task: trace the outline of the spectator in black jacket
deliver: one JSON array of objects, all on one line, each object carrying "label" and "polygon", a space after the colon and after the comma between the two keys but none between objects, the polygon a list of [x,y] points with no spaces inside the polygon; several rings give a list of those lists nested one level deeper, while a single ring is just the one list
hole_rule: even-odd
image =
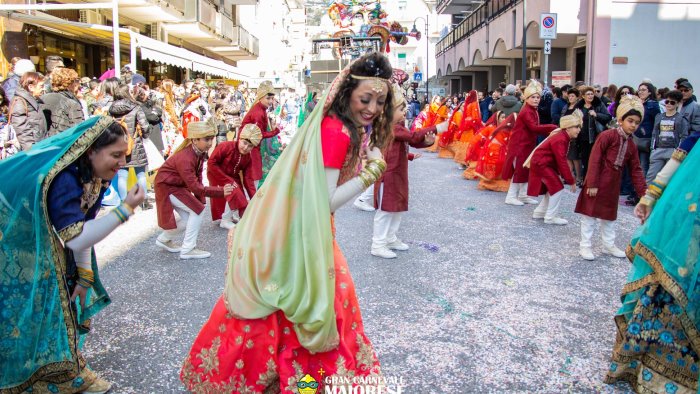
[{"label": "spectator in black jacket", "polygon": [[53,71],[51,76],[52,92],[44,94],[41,99],[44,103],[44,113],[48,123],[48,131],[45,138],[50,137],[78,124],[85,120],[82,105],[76,95],[80,85],[78,75],[75,70],[67,68],[60,68]]}]

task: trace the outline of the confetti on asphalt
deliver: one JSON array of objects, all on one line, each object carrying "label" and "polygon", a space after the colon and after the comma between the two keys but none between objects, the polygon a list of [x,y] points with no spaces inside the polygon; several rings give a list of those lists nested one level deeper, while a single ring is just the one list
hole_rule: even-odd
[{"label": "confetti on asphalt", "polygon": [[419,241],[407,241],[407,243],[421,247],[431,252],[438,252],[439,250],[439,246],[435,244]]}]

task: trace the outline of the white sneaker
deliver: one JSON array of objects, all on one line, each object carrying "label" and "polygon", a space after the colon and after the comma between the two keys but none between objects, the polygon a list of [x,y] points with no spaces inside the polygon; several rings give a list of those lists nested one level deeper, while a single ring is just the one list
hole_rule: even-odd
[{"label": "white sneaker", "polygon": [[208,258],[212,255],[211,254],[210,252],[200,250],[195,248],[189,251],[190,252],[180,253],[180,259],[203,259]]},{"label": "white sneaker", "polygon": [[353,204],[356,208],[361,209],[359,210],[370,212],[375,211],[375,208],[371,205],[364,201],[357,199],[356,199]]},{"label": "white sneaker", "polygon": [[532,215],[532,218],[535,219],[544,219],[545,217],[546,212],[542,212],[534,211]]},{"label": "white sneaker", "polygon": [[225,219],[221,219],[219,226],[222,228],[229,230],[233,229],[237,226],[236,225],[233,221]]},{"label": "white sneaker", "polygon": [[568,223],[569,222],[565,219],[558,217],[555,217],[551,218],[545,218],[544,221],[545,224],[556,225],[567,225]]},{"label": "white sneaker", "polygon": [[405,244],[401,240],[397,239],[397,240],[387,245],[387,247],[391,250],[401,251],[405,251],[409,250],[409,245]]},{"label": "white sneaker", "polygon": [[370,253],[374,256],[389,259],[397,258],[397,254],[390,250],[386,247],[383,247],[379,248],[372,248]]},{"label": "white sneaker", "polygon": [[111,389],[112,385],[110,382],[98,376],[88,388],[81,393],[88,394],[102,394],[106,393]]},{"label": "white sneaker", "polygon": [[610,245],[608,246],[604,245],[602,250],[603,254],[610,255],[617,258],[624,258],[626,257],[626,253],[614,245]]},{"label": "white sneaker", "polygon": [[539,204],[539,201],[530,197],[524,196],[526,197],[519,197],[518,200],[525,204]]},{"label": "white sneaker", "polygon": [[595,257],[591,249],[592,248],[588,248],[580,247],[579,253],[581,257],[585,260],[592,261],[596,258]]},{"label": "white sneaker", "polygon": [[181,245],[177,244],[176,242],[172,240],[166,241],[164,242],[157,239],[156,240],[156,245],[169,252],[174,253],[179,253],[181,250]]},{"label": "white sneaker", "polygon": [[506,198],[505,203],[505,204],[517,206],[523,206],[524,204],[524,203],[516,198]]}]

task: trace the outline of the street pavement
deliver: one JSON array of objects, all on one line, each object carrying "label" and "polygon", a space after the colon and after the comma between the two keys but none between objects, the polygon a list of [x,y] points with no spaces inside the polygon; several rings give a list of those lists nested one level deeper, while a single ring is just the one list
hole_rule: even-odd
[{"label": "street pavement", "polygon": [[[392,261],[370,256],[373,213],[359,211],[349,203],[336,213],[337,239],[353,275],[367,335],[373,343],[386,377],[404,379],[404,393],[629,393],[629,386],[610,386],[602,384],[615,336],[613,316],[619,305],[619,295],[630,264],[627,260],[601,256],[589,263],[578,258],[579,217],[572,212],[577,197],[567,190],[562,205],[563,217],[569,220],[568,226],[552,226],[530,218],[535,206],[514,207],[503,204],[505,194],[477,190],[476,182],[463,179],[456,163],[428,153],[410,164],[410,210],[404,217],[399,236],[412,247]],[[184,391],[178,377],[180,364],[222,290],[226,260],[226,232],[206,218],[199,239],[199,248],[213,252],[210,260],[179,260],[176,255],[161,250],[153,244],[158,232],[154,209],[139,213],[97,246],[97,254],[102,266],[100,275],[113,301],[93,322],[93,329],[86,344],[86,357],[92,368],[114,383],[114,393],[170,393]],[[617,246],[623,248],[637,225],[630,207],[619,207]],[[596,234],[593,250],[600,256],[600,236]]]}]

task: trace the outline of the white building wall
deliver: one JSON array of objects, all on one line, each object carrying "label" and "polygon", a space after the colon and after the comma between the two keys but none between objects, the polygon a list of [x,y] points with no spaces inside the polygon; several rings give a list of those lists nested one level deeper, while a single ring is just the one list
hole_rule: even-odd
[{"label": "white building wall", "polygon": [[[625,3],[609,0],[601,1],[598,10],[598,17],[610,16],[610,52],[607,62],[609,68],[608,81],[594,81],[600,83],[614,83],[618,85],[630,85],[636,88],[644,78],[650,78],[657,88],[664,87],[673,88],[674,82],[678,77],[686,77],[696,86],[700,86],[700,69],[698,62],[700,51],[700,3],[694,1],[679,2],[686,4]],[[622,65],[611,64],[613,57],[628,57],[628,64]]]}]

